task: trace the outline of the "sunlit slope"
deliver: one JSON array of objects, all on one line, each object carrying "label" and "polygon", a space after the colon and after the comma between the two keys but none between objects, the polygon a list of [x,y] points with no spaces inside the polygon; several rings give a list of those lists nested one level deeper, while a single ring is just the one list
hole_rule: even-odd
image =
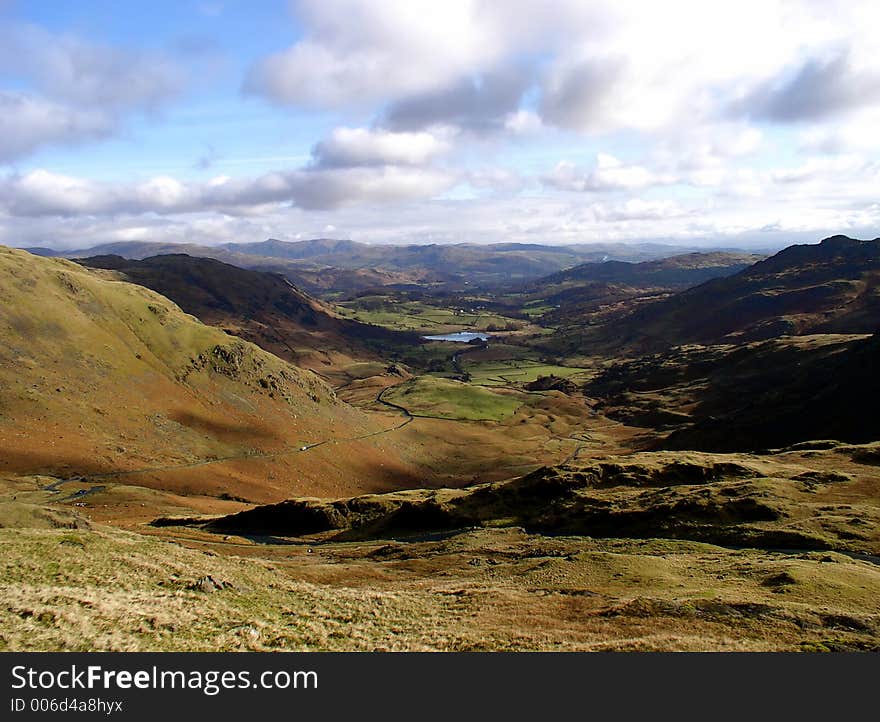
[{"label": "sunlit slope", "polygon": [[[43,473],[61,477],[138,472],[109,478],[186,494],[269,499],[298,488],[305,493],[339,493],[350,487],[392,487],[407,475],[392,447],[356,437],[383,430],[388,420],[375,420],[339,401],[318,378],[238,338],[199,323],[166,298],[137,285],[111,280],[65,260],[40,258],[0,246],[0,472]],[[344,443],[354,451],[340,455],[338,445]],[[301,447],[329,442],[304,453]]]}]

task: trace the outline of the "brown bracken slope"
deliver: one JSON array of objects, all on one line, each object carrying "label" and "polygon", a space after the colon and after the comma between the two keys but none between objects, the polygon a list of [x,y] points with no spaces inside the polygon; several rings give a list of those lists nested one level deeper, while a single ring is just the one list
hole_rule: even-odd
[{"label": "brown bracken slope", "polygon": [[44,474],[63,479],[82,476],[97,486],[104,481],[125,482],[185,496],[269,501],[296,493],[336,495],[348,489],[388,489],[413,482],[413,475],[391,443],[384,443],[383,429],[399,424],[399,419],[366,414],[343,403],[317,376],[294,366],[248,342],[201,323],[160,294],[63,260],[39,258],[22,251],[0,247],[0,469],[1,473]]}]

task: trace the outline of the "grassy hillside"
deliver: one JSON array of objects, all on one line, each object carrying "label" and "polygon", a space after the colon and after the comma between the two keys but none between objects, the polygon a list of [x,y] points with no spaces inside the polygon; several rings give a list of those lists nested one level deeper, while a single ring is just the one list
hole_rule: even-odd
[{"label": "grassy hillside", "polygon": [[[166,298],[140,286],[107,278],[66,260],[37,258],[25,252],[0,247],[0,424],[0,472],[49,474],[61,478],[125,479],[141,485],[185,495],[257,499],[285,496],[297,488],[307,493],[330,492],[359,487],[390,488],[412,475],[391,447],[379,451],[371,439],[355,440],[391,425],[343,404],[320,379],[245,341],[198,322]],[[350,444],[360,451],[349,456],[331,453],[327,444],[302,452],[300,448],[323,442]]]},{"label": "grassy hillside", "polygon": [[411,346],[420,343],[418,335],[399,333],[381,327],[339,317],[331,307],[301,291],[282,275],[240,268],[212,259],[173,254],[152,257],[141,260],[128,260],[118,256],[101,256],[77,260],[85,266],[117,271],[122,278],[159,292],[207,324],[218,326],[298,365],[310,364],[316,367],[334,360],[331,354],[373,360],[397,346]]},{"label": "grassy hillside", "polygon": [[426,376],[422,376],[410,380],[392,389],[383,395],[383,399],[403,407],[412,415],[441,418],[468,420],[483,420],[500,421],[512,415],[522,404],[521,400],[513,396],[493,392],[488,389],[449,379]]}]

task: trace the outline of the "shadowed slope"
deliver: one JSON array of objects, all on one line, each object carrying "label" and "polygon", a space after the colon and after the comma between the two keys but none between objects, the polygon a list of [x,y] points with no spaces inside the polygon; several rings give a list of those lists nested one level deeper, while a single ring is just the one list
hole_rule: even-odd
[{"label": "shadowed slope", "polygon": [[564,343],[570,346],[593,344],[599,346],[653,351],[688,343],[723,343],[761,340],[784,335],[816,333],[873,333],[880,315],[880,240],[862,241],[835,235],[818,244],[793,246],[732,276],[715,279],[662,300],[646,304],[595,329],[573,329]]}]

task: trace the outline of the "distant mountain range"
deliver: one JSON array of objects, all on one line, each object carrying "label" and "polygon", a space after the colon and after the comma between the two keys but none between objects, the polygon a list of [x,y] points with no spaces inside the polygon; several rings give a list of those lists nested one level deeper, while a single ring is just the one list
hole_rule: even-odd
[{"label": "distant mountain range", "polygon": [[259,243],[231,243],[215,246],[188,244],[137,242],[120,242],[67,251],[55,251],[44,248],[25,249],[38,255],[74,258],[114,255],[137,260],[158,255],[183,253],[193,256],[214,258],[244,268],[267,270],[282,273],[302,289],[314,294],[358,292],[372,287],[414,283],[464,289],[470,286],[496,287],[535,279],[585,262],[622,261],[636,262],[655,259],[697,250],[692,248],[659,244],[585,244],[561,246],[510,243],[488,244],[373,245],[344,240],[320,239],[292,242],[270,239]]}]

